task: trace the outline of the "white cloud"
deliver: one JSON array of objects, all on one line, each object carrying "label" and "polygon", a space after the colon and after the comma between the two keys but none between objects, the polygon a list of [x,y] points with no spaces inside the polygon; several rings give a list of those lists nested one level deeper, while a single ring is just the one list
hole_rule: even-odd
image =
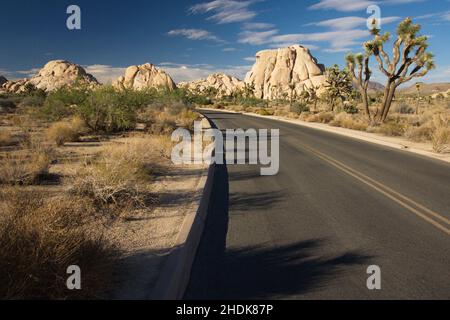
[{"label": "white cloud", "polygon": [[318,10],[318,9],[333,10],[341,11],[345,12],[365,10],[371,5],[399,5],[426,1],[424,0],[386,0],[382,1],[362,0],[320,0],[319,2],[309,7],[309,9]]},{"label": "white cloud", "polygon": [[91,74],[100,82],[104,84],[108,84],[111,83],[121,76],[124,75],[126,68],[122,67],[115,67],[107,65],[96,64],[92,65],[84,66],[86,72]]},{"label": "white cloud", "polygon": [[224,42],[210,32],[206,30],[200,29],[174,29],[176,30],[172,30],[167,33],[170,36],[181,36],[191,40],[207,40],[219,42]]},{"label": "white cloud", "polygon": [[278,30],[274,29],[273,30],[263,31],[245,31],[240,33],[239,36],[238,42],[240,43],[254,45],[259,45],[266,44],[271,42],[271,38],[277,34],[278,34]]},{"label": "white cloud", "polygon": [[246,57],[242,59],[249,62],[255,62],[256,61],[256,57],[252,56],[254,57]]},{"label": "white cloud", "polygon": [[246,30],[263,30],[272,29],[276,26],[275,25],[268,23],[246,23],[243,25],[243,29]]},{"label": "white cloud", "polygon": [[362,0],[322,0],[308,8],[315,10],[322,9],[326,9],[328,10],[333,9],[339,11],[346,11],[344,12],[353,11],[365,10],[368,6],[376,4],[376,1]]},{"label": "white cloud", "polygon": [[431,13],[423,15],[418,16],[414,19],[422,20],[426,20],[431,19],[439,21],[450,21],[450,11],[446,11],[442,12],[439,12]]},{"label": "white cloud", "polygon": [[222,51],[225,52],[233,52],[238,50],[235,48],[230,48],[232,47],[228,48],[223,48]]},{"label": "white cloud", "polygon": [[22,75],[28,78],[32,77],[37,74],[40,70],[40,68],[31,68],[33,69],[25,70],[20,70],[14,73]]},{"label": "white cloud", "polygon": [[187,81],[191,81],[200,79],[205,78],[214,73],[222,73],[242,79],[245,77],[246,73],[250,70],[252,66],[247,65],[239,66],[231,66],[219,67],[208,65],[191,65],[174,63],[171,65],[167,64],[162,66],[161,63],[159,66],[167,72],[173,79],[177,83]]},{"label": "white cloud", "polygon": [[352,46],[359,45],[363,39],[370,35],[369,29],[340,30],[336,31],[331,31],[311,33],[287,34],[279,35],[278,30],[274,29],[275,30],[263,31],[245,31],[239,34],[239,42],[242,43],[254,45],[262,45],[266,44],[272,47],[284,46],[287,44],[299,44],[311,42],[329,42],[331,47],[329,51],[332,50],[336,52],[348,51],[348,48]]},{"label": "white cloud", "polygon": [[207,2],[194,5],[189,8],[189,12],[193,14],[197,14],[212,13],[207,19],[215,22],[221,24],[231,23],[242,22],[250,20],[256,16],[256,13],[248,8],[256,1],[254,0],[243,1],[229,0],[214,0],[216,1]]},{"label": "white cloud", "polygon": [[[347,16],[349,17],[344,17],[333,19],[325,20],[313,23],[307,24],[309,26],[329,27],[330,28],[340,30],[347,30],[366,25],[367,23],[367,18],[354,16]],[[397,16],[393,16],[391,17],[386,17],[381,19],[382,24],[387,24],[398,21],[402,18]]]}]

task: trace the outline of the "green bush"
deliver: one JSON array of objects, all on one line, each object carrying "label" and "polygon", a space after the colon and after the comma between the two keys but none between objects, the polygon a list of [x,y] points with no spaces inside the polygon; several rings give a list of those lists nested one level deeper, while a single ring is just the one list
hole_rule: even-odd
[{"label": "green bush", "polygon": [[85,100],[78,107],[78,113],[85,122],[87,126],[95,132],[103,131],[106,132],[111,132],[131,129],[135,127],[136,121],[136,106],[125,104],[130,98],[125,96],[129,93],[116,91],[111,87],[103,87],[90,92]]},{"label": "green bush", "polygon": [[40,114],[44,119],[52,121],[57,121],[75,115],[77,112],[77,107],[78,107],[85,102],[90,92],[91,91],[83,88],[70,88],[64,87],[49,94],[46,99],[44,103],[43,107],[40,111]]},{"label": "green bush", "polygon": [[351,104],[345,104],[343,108],[343,111],[348,114],[355,114],[359,113],[359,111],[357,107],[353,104],[349,103]]},{"label": "green bush", "polygon": [[302,102],[294,102],[290,107],[290,112],[297,113],[295,114],[300,114],[304,112],[309,112],[310,110],[306,103]]}]

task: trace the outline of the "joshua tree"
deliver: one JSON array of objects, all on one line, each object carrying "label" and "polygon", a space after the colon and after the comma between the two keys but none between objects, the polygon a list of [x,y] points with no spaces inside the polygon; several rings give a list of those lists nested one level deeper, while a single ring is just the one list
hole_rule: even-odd
[{"label": "joshua tree", "polygon": [[319,99],[318,92],[319,88],[320,90],[320,86],[316,86],[312,85],[311,87],[305,87],[308,92],[310,101],[313,103],[314,107],[314,111],[318,110],[317,109],[317,104]]},{"label": "joshua tree", "polygon": [[[368,88],[372,72],[369,67],[370,58],[371,52],[366,51],[366,54],[359,53],[355,55],[353,54],[348,54],[346,58],[347,62],[347,67],[350,73],[360,92],[363,103],[367,117],[370,122],[372,121],[372,117],[369,106]],[[358,68],[355,72],[356,64]]]},{"label": "joshua tree", "polygon": [[[384,122],[388,115],[397,87],[415,78],[422,77],[435,67],[432,53],[427,52],[428,45],[426,36],[419,36],[421,26],[412,22],[411,18],[407,18],[398,25],[397,32],[397,38],[393,45],[393,55],[391,59],[384,49],[384,45],[390,38],[389,32],[381,35],[379,29],[375,28],[372,31],[374,39],[365,44],[367,51],[373,53],[377,61],[380,70],[388,79],[385,89],[381,112],[377,112],[376,120],[380,122]],[[411,71],[409,67],[413,67]]]},{"label": "joshua tree", "polygon": [[252,84],[247,84],[246,82],[244,89],[244,93],[243,91],[244,98],[250,98],[254,96],[255,94],[255,86],[252,82]]},{"label": "joshua tree", "polygon": [[289,85],[290,93],[290,106],[292,106],[294,97],[295,87],[296,87],[294,83],[290,83]]},{"label": "joshua tree", "polygon": [[334,111],[335,105],[336,100],[340,99],[343,101],[352,93],[353,89],[351,78],[349,74],[346,70],[340,70],[339,66],[335,65],[326,70],[327,86],[327,93],[331,107],[331,111]]},{"label": "joshua tree", "polygon": [[416,115],[420,114],[419,113],[420,104],[421,98],[421,84],[422,83],[418,82],[416,84],[417,98],[416,96],[417,101],[416,108]]}]

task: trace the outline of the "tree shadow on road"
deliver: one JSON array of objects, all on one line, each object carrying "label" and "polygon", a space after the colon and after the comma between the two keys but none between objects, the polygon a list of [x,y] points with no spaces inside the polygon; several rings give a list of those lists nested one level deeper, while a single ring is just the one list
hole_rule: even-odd
[{"label": "tree shadow on road", "polygon": [[267,299],[290,298],[318,290],[328,285],[330,281],[342,275],[345,271],[346,267],[367,264],[373,257],[357,252],[350,252],[333,257],[319,256],[320,248],[325,245],[325,241],[319,239],[303,241],[293,244],[275,247],[251,247],[227,250],[214,265],[216,270],[205,273],[200,286],[186,295],[186,299]]}]

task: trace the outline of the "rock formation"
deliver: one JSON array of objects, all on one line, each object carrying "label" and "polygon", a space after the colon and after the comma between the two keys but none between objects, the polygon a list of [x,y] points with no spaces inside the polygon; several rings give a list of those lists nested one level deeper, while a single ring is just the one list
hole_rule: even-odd
[{"label": "rock formation", "polygon": [[309,49],[303,47],[298,45],[272,50],[265,50],[261,51],[256,54],[256,61],[252,69],[247,75],[245,79],[245,83],[254,87],[254,93],[257,98],[265,99],[290,98],[292,94],[294,97],[299,95],[307,88],[319,88],[319,94],[323,91],[326,84],[326,79],[324,75],[325,67],[317,63],[317,61],[310,53]]},{"label": "rock formation", "polygon": [[28,84],[32,85],[47,92],[56,90],[64,86],[71,86],[77,83],[84,84],[91,86],[97,86],[99,83],[93,76],[89,74],[80,66],[64,60],[56,60],[48,62],[35,76],[30,79],[26,79],[15,81],[9,81],[3,84],[2,88],[8,92],[17,93],[25,91]]},{"label": "rock formation", "polygon": [[173,90],[177,87],[172,79],[165,71],[157,69],[154,65],[148,63],[143,65],[137,66],[131,66],[126,69],[125,75],[118,78],[113,84],[114,88],[124,89],[128,89],[141,90],[150,88],[154,88],[158,89],[163,88],[170,90]]},{"label": "rock formation", "polygon": [[221,98],[225,96],[229,96],[237,92],[242,92],[245,87],[245,83],[237,78],[233,77],[223,74],[213,74],[204,79],[188,82],[182,82],[178,84],[179,87],[186,89],[195,94],[213,94],[217,98]]},{"label": "rock formation", "polygon": [[0,87],[2,87],[2,85],[8,81],[5,77],[1,76],[0,77]]}]

